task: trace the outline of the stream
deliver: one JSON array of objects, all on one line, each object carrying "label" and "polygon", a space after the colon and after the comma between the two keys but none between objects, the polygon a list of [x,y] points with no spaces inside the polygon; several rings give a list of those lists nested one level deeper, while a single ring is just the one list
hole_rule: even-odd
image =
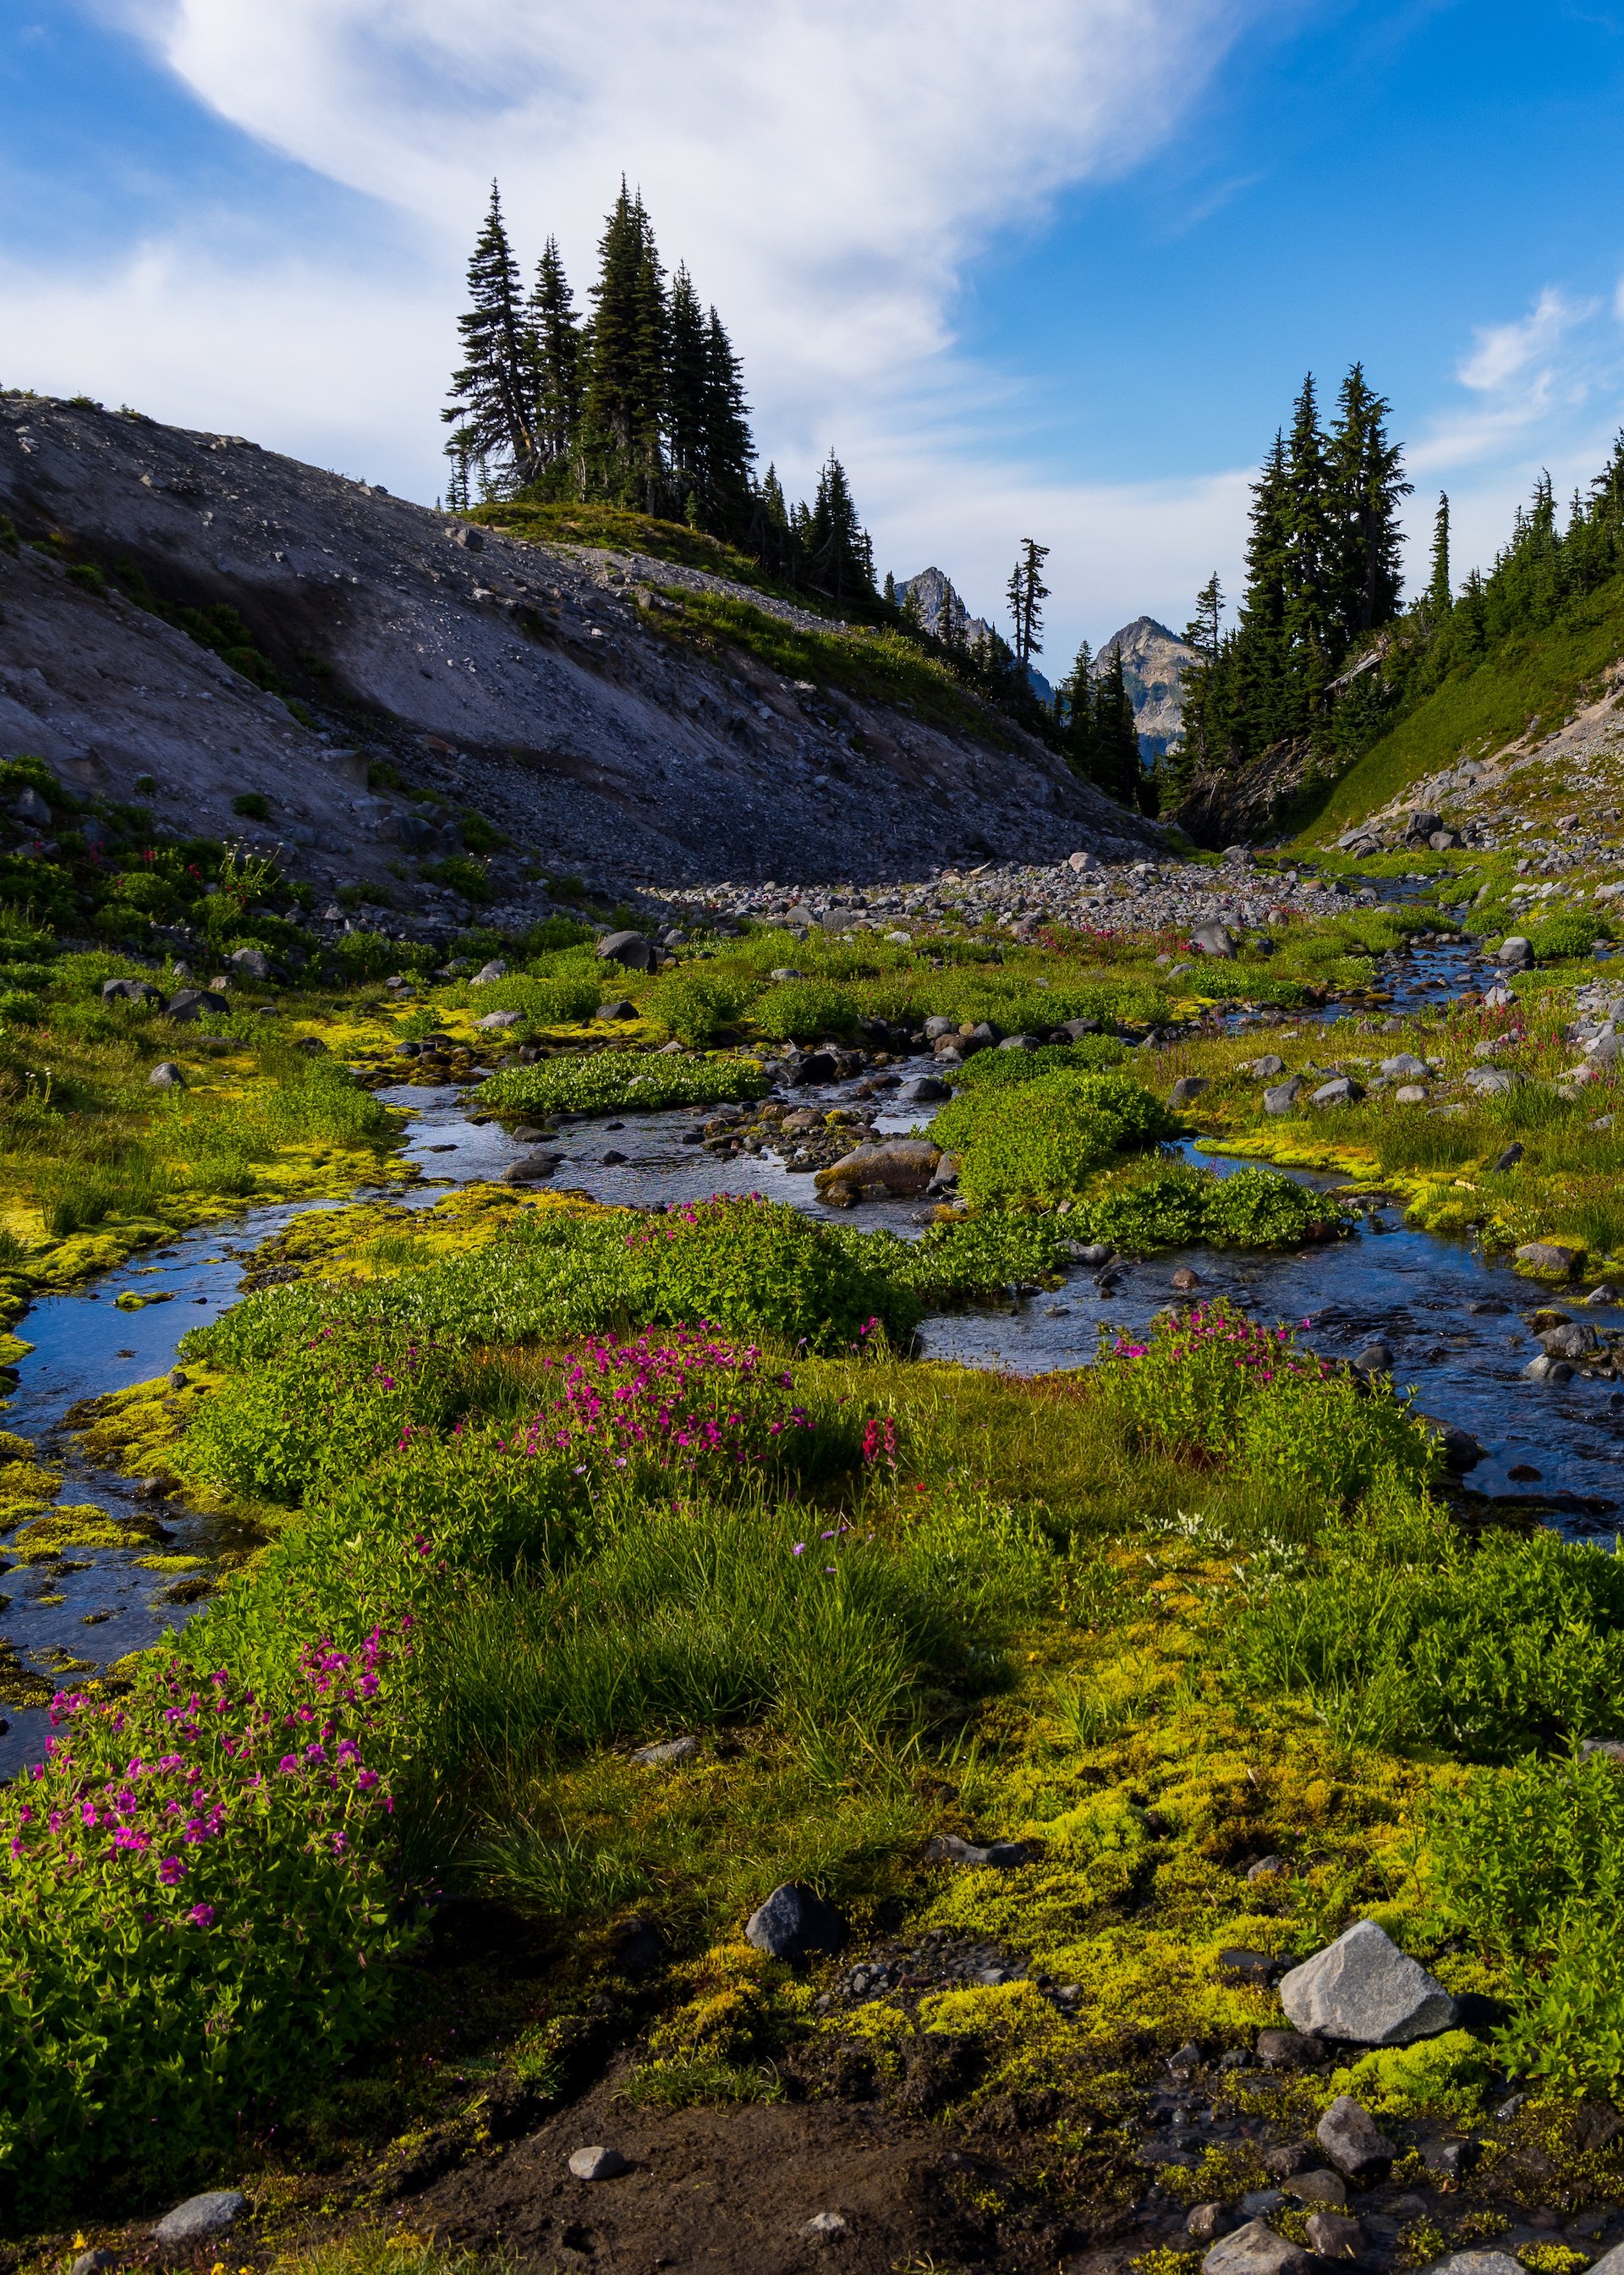
[{"label": "stream", "polygon": [[[1101,1324],[1141,1330],[1173,1297],[1171,1274],[1182,1264],[1198,1274],[1200,1301],[1221,1296],[1264,1319],[1302,1322],[1316,1349],[1342,1359],[1378,1339],[1394,1350],[1394,1379],[1429,1415],[1471,1432],[1485,1450],[1469,1488],[1502,1503],[1530,1505],[1572,1538],[1608,1535],[1624,1438],[1624,1391],[1579,1372],[1560,1387],[1528,1380],[1522,1372],[1538,1348],[1522,1319],[1541,1292],[1469,1243],[1413,1230],[1378,1197],[1365,1201],[1362,1228],[1348,1241],[1295,1255],[1197,1249],[1117,1263],[1104,1274],[1076,1266],[1059,1289],[927,1319],[920,1334],[924,1357],[1028,1375],[1091,1364]],[[133,1480],[94,1469],[74,1455],[63,1417],[75,1402],[157,1377],[174,1365],[180,1337],[234,1304],[249,1252],[317,1201],[257,1209],[145,1251],[80,1291],[39,1300],[18,1327],[33,1346],[3,1420],[64,1472],[59,1506],[92,1504],[116,1518],[153,1515]],[[238,1543],[229,1526],[166,1502],[155,1505],[164,1538],[125,1547],[72,1550],[53,1564],[0,1566],[4,1635],[24,1667],[70,1683],[184,1623],[197,1606],[183,1574],[141,1560],[197,1558],[200,1570]],[[601,1202],[646,1208],[728,1192],[757,1193],[822,1215],[811,1175],[791,1174],[771,1154],[720,1162],[694,1140],[713,1108],[567,1122],[555,1144],[563,1159],[551,1189],[582,1189]],[[418,1184],[381,1190],[405,1207],[427,1206],[457,1183],[495,1178],[524,1150],[495,1123],[469,1120],[474,1100],[456,1090],[401,1086],[377,1094],[413,1115],[404,1153],[422,1172]],[[1421,949],[1360,1009],[1401,1010],[1442,1001],[1482,979],[1483,963],[1468,947]],[[0,1723],[0,1778],[42,1756],[49,1732],[48,1709],[9,1707]],[[919,1200],[864,1203],[845,1220],[916,1238],[932,1211]],[[1335,1017],[1337,1005],[1323,1015],[1226,1013],[1226,1025],[1251,1024],[1280,1036]],[[797,1103],[851,1104],[857,1080],[796,1093]],[[903,1134],[929,1113],[876,1114],[879,1131]],[[1227,1175],[1250,1164],[1185,1146],[1187,1155]],[[114,1300],[126,1291],[168,1299],[122,1312]],[[1598,1326],[1624,1326],[1624,1309],[1596,1307]],[[1292,1172],[1317,1189],[1347,1183],[1345,1177]],[[924,1060],[892,1069],[904,1079],[930,1067]]]}]

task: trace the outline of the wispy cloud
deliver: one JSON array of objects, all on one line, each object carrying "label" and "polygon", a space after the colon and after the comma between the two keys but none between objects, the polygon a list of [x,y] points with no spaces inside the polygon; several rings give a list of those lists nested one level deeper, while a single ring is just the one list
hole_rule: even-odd
[{"label": "wispy cloud", "polygon": [[[1463,386],[1481,393],[1498,393],[1529,374],[1530,367],[1540,363],[1566,335],[1594,315],[1598,305],[1595,300],[1572,301],[1557,288],[1546,287],[1528,315],[1514,321],[1475,329],[1476,351],[1461,363],[1457,374]],[[1536,385],[1550,378],[1549,367],[1534,374]]]},{"label": "wispy cloud", "polygon": [[1471,465],[1545,443],[1617,378],[1617,346],[1600,324],[1604,303],[1595,297],[1574,298],[1556,286],[1546,286],[1523,317],[1475,328],[1472,350],[1459,360],[1454,376],[1472,399],[1443,406],[1409,455],[1412,471],[1429,474]]}]

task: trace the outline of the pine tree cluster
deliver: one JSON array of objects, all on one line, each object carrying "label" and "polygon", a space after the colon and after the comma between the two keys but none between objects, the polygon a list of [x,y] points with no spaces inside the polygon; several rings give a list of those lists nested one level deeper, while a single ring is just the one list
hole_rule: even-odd
[{"label": "pine tree cluster", "polygon": [[1161,809],[1157,777],[1144,763],[1132,700],[1127,689],[1121,649],[1113,643],[1097,661],[1086,640],[1081,646],[1069,674],[1056,690],[1056,707],[1065,758],[1075,774],[1125,806],[1154,817]]},{"label": "pine tree cluster", "polygon": [[1295,403],[1289,433],[1277,433],[1252,494],[1245,586],[1235,627],[1222,630],[1224,598],[1215,575],[1203,590],[1185,636],[1202,661],[1183,676],[1182,774],[1239,767],[1288,737],[1322,737],[1333,707],[1332,686],[1352,656],[1397,616],[1401,589],[1400,507],[1412,486],[1403,479],[1401,450],[1386,433],[1390,404],[1370,388],[1357,362],[1344,379],[1330,429],[1321,425],[1314,378],[1309,374]]},{"label": "pine tree cluster", "polygon": [[464,352],[442,418],[450,427],[449,503],[455,510],[499,498],[611,504],[677,521],[749,548],[771,572],[849,607],[876,603],[872,550],[839,458],[831,451],[812,503],[789,503],[772,465],[759,481],[740,362],[715,307],[703,304],[684,264],[667,280],[646,208],[623,181],[601,239],[589,314],[579,314],[555,238],[548,238],[527,293],[495,185],[467,270],[469,308],[457,321]]}]

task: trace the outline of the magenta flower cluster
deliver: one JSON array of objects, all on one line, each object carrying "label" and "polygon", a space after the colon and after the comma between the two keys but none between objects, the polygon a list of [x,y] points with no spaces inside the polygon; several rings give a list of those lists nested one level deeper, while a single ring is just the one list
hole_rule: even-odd
[{"label": "magenta flower cluster", "polygon": [[546,1451],[577,1454],[580,1465],[624,1470],[632,1465],[691,1470],[702,1462],[732,1467],[760,1466],[781,1454],[785,1439],[814,1429],[805,1408],[793,1402],[794,1379],[788,1370],[765,1365],[759,1349],[720,1339],[706,1328],[676,1327],[658,1342],[646,1334],[624,1344],[591,1341],[561,1361],[543,1364],[558,1373],[555,1390],[522,1431],[499,1445],[501,1450],[531,1458]]},{"label": "magenta flower cluster", "polygon": [[381,1689],[391,1665],[409,1651],[410,1614],[389,1639],[376,1628],[353,1653],[321,1642],[299,1653],[292,1703],[275,1709],[219,1668],[201,1682],[176,1660],[154,1688],[122,1703],[94,1702],[80,1693],[57,1694],[47,1758],[29,1768],[0,1803],[0,1822],[12,1900],[46,1908],[93,1881],[110,1931],[120,1916],[139,1913],[148,1928],[223,1930],[259,1901],[267,1838],[336,1860],[349,1857],[394,1810],[394,1795],[365,1750],[378,1735]]},{"label": "magenta flower cluster", "polygon": [[1271,1382],[1278,1372],[1325,1378],[1331,1371],[1325,1363],[1295,1351],[1292,1330],[1282,1324],[1269,1327],[1252,1322],[1221,1304],[1198,1305],[1158,1322],[1151,1341],[1136,1341],[1120,1334],[1109,1346],[1112,1357],[1136,1361],[1150,1358],[1173,1364],[1216,1357],[1261,1380]]}]

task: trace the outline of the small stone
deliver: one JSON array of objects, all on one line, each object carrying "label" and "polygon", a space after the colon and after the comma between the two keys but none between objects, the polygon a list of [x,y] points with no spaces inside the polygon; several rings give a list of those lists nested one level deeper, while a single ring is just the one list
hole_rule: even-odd
[{"label": "small stone", "polygon": [[162,1089],[184,1089],[187,1085],[183,1069],[174,1062],[162,1062],[154,1067],[147,1078],[147,1086]]},{"label": "small stone", "polygon": [[1355,1355],[1354,1364],[1365,1373],[1379,1373],[1389,1372],[1394,1364],[1394,1355],[1390,1345],[1378,1340],[1363,1347]]},{"label": "small stone", "polygon": [[1317,2152],[1314,2144],[1303,2140],[1265,2150],[1262,2160],[1265,2169],[1276,2182],[1283,2183],[1299,2173],[1311,2169],[1315,2164]]},{"label": "small stone", "polygon": [[1469,1069],[1463,1077],[1466,1086],[1480,1097],[1508,1095],[1517,1087],[1522,1077],[1513,1070],[1487,1066]]},{"label": "small stone", "polygon": [[236,2190],[220,2190],[199,2194],[184,2201],[166,2214],[152,2229],[153,2239],[162,2246],[184,2248],[207,2241],[229,2230],[247,2208],[247,2197]]},{"label": "small stone", "polygon": [[1313,1092],[1311,1101],[1315,1107],[1324,1107],[1356,1103],[1365,1095],[1362,1085],[1353,1077],[1344,1075],[1333,1077]]},{"label": "small stone", "polygon": [[115,2252],[98,2248],[82,2251],[72,2260],[69,2275],[105,2275],[105,2271],[118,2265],[118,2256]]},{"label": "small stone", "polygon": [[1187,2217],[1185,2226],[1187,2233],[1194,2242],[1207,2244],[1233,2231],[1238,2223],[1235,2214],[1219,2202],[1208,2202],[1193,2206]]},{"label": "small stone", "polygon": [[1394,1092],[1394,1103],[1403,1105],[1416,1105],[1425,1103],[1429,1094],[1423,1085],[1412,1083],[1401,1085]]},{"label": "small stone", "polygon": [[1204,2060],[1203,2049],[1197,2043],[1191,2041],[1180,2047],[1169,2059],[1168,2067],[1175,2074],[1188,2075],[1200,2067]]},{"label": "small stone", "polygon": [[1433,2143],[1424,2151],[1424,2158],[1428,2169],[1449,2181],[1456,2181],[1471,2171],[1481,2159],[1483,2150],[1481,2143],[1472,2139],[1461,2139]]},{"label": "small stone", "polygon": [[1581,1755],[1587,1757],[1598,1757],[1617,1765],[1624,1765],[1624,1741],[1607,1739],[1585,1738],[1581,1743]]},{"label": "small stone", "polygon": [[1303,2069],[1317,2066],[1325,2057],[1324,2044],[1314,2036],[1293,2030],[1273,2029],[1258,2032],[1256,2049],[1259,2060],[1271,2068]]},{"label": "small stone", "polygon": [[521,1023],[524,1015],[515,1010],[498,1010],[483,1016],[475,1022],[476,1027],[482,1032],[505,1031]]},{"label": "small stone", "polygon": [[1401,1054],[1381,1062],[1380,1071],[1385,1077],[1409,1081],[1424,1081],[1429,1077],[1430,1070],[1424,1062],[1409,1054]]},{"label": "small stone", "polygon": [[1179,1292],[1190,1292],[1201,1285],[1199,1274],[1191,1267],[1183,1266],[1176,1268],[1171,1276],[1171,1286]]},{"label": "small stone", "polygon": [[1309,2269],[1309,2255],[1270,2229],[1262,2218],[1254,2218],[1215,2243],[1202,2260],[1202,2275],[1297,2275]]},{"label": "small stone", "polygon": [[569,2156],[568,2170],[578,2180],[587,2182],[598,2181],[616,2176],[627,2169],[627,2160],[621,2151],[611,2146],[594,2144],[579,2148]]},{"label": "small stone", "polygon": [[667,1741],[652,1743],[634,1751],[631,1759],[647,1765],[674,1765],[694,1758],[700,1752],[700,1742],[695,1735],[686,1735]]},{"label": "small stone", "polygon": [[781,1884],[750,1918],[745,1926],[746,1939],[774,1958],[794,1961],[815,1953],[827,1954],[838,1951],[846,1940],[847,1926],[841,1914],[809,1888],[798,1883]]},{"label": "small stone", "polygon": [[1333,2100],[1316,2128],[1316,2140],[1341,2173],[1358,2184],[1371,2185],[1385,2179],[1397,2151],[1395,2144],[1381,2133],[1366,2110],[1348,2095],[1340,2095]]},{"label": "small stone", "polygon": [[1294,1075],[1280,1085],[1266,1089],[1264,1094],[1265,1111],[1273,1115],[1284,1115],[1294,1108],[1305,1086],[1303,1077]]},{"label": "small stone", "polygon": [[230,1006],[226,996],[215,990],[183,988],[171,998],[167,1008],[167,1015],[171,1021],[181,1024],[192,1024],[205,1015],[216,1016],[229,1012]]},{"label": "small stone", "polygon": [[1209,1078],[1198,1076],[1187,1076],[1177,1080],[1172,1086],[1168,1104],[1175,1108],[1182,1107],[1192,1102],[1212,1086]]},{"label": "small stone", "polygon": [[1286,1975],[1279,1988],[1288,2018],[1302,2030],[1370,2045],[1401,2045],[1449,2029],[1456,2020],[1455,2003],[1449,1994],[1419,1963],[1401,1952],[1373,1920],[1358,1922],[1328,1946]]},{"label": "small stone", "polygon": [[1292,1868],[1288,1859],[1279,1856],[1272,1855],[1255,1861],[1248,1869],[1245,1877],[1250,1883],[1289,1878]]},{"label": "small stone", "polygon": [[1243,1947],[1230,1947],[1220,1951],[1218,1955],[1218,1968],[1220,1974],[1230,1981],[1265,1987],[1273,1979],[1279,1963],[1270,1955]]},{"label": "small stone", "polygon": [[[1491,2249],[1469,2249],[1454,2254],[1435,2264],[1430,2275],[1524,2275],[1520,2261],[1509,2253]],[[1596,2275],[1596,2269],[1605,2268],[1607,2260],[1617,2259],[1624,2266],[1624,2254],[1610,2253],[1590,2271],[1590,2275]],[[1618,2268],[1608,2268],[1606,2275],[1618,2275]]]},{"label": "small stone", "polygon": [[925,1854],[928,1861],[951,1863],[972,1867],[1010,1870],[1028,1862],[1032,1852],[1027,1843],[1001,1840],[980,1847],[955,1835],[937,1836],[927,1844]]},{"label": "small stone", "polygon": [[1311,2249],[1318,2258],[1350,2260],[1359,2258],[1365,2248],[1365,2232],[1359,2219],[1346,2214],[1317,2211],[1310,2214],[1304,2226]]},{"label": "small stone", "polygon": [[803,2236],[810,2240],[823,2241],[831,2241],[844,2234],[848,2231],[849,2223],[845,2217],[837,2211],[827,2211],[816,2214],[804,2225],[800,2232]]},{"label": "small stone", "polygon": [[1286,2192],[1301,2202],[1342,2205],[1347,2202],[1346,2182],[1340,2174],[1320,2168],[1297,2173],[1285,2181]]},{"label": "small stone", "polygon": [[1286,1062],[1276,1054],[1265,1054],[1251,1061],[1247,1070],[1254,1079],[1272,1079],[1284,1073]]}]

